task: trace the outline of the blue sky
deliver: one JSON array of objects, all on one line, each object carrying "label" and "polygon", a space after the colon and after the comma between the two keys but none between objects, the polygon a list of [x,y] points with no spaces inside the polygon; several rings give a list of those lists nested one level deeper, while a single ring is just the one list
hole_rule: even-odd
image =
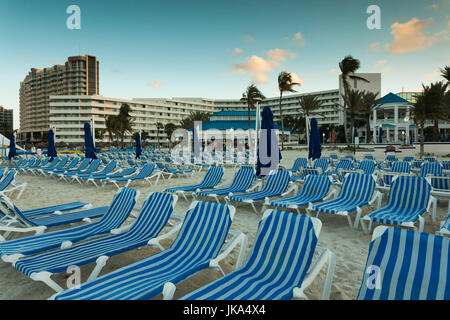
[{"label": "blue sky", "polygon": [[[302,85],[296,88],[300,93],[338,88],[338,62],[349,53],[361,61],[360,72],[382,72],[382,93],[421,89],[421,84],[440,80],[438,69],[450,64],[450,0],[386,0],[380,1],[348,0],[336,1],[320,0],[316,1],[214,0],[131,0],[59,1],[0,0],[0,59],[2,63],[0,77],[0,105],[15,109],[15,127],[18,127],[19,85],[32,67],[41,68],[64,62],[68,56],[90,54],[97,56],[100,62],[100,92],[103,96],[122,98],[147,97],[182,97],[239,98],[247,85],[254,81],[266,96],[278,96],[276,79],[279,71],[290,71],[301,80]],[[66,29],[66,8],[74,3],[81,8],[81,30]],[[381,30],[369,30],[366,26],[367,15],[366,10],[369,5],[378,5],[381,10]]]}]

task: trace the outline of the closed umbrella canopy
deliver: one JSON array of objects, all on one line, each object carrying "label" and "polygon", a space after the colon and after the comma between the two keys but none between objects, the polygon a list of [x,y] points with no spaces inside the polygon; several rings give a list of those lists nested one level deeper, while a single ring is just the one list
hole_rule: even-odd
[{"label": "closed umbrella canopy", "polygon": [[140,134],[138,133],[137,132],[135,137],[136,141],[136,158],[139,158],[142,153],[141,142]]},{"label": "closed umbrella canopy", "polygon": [[193,154],[196,161],[199,158],[200,154],[200,143],[198,137],[198,128],[200,127],[195,127],[194,125],[193,132]]},{"label": "closed umbrella canopy", "polygon": [[273,114],[269,107],[264,107],[261,115],[262,119],[260,137],[258,147],[257,159],[256,176],[265,175],[269,174],[271,170],[276,170],[282,158],[275,130],[274,131]]},{"label": "closed umbrella canopy", "polygon": [[10,139],[10,143],[8,157],[11,161],[11,158],[15,157],[17,153],[16,151],[15,140],[14,133],[11,133]]},{"label": "closed umbrella canopy", "polygon": [[311,118],[311,132],[309,144],[309,151],[308,158],[312,158],[312,160],[319,159],[321,156],[321,149],[320,134],[319,132],[317,120],[315,118]]},{"label": "closed umbrella canopy", "polygon": [[93,144],[93,140],[91,132],[91,127],[89,123],[85,123],[84,126],[85,149],[85,156],[86,158],[97,159],[95,152],[95,150]]},{"label": "closed umbrella canopy", "polygon": [[57,157],[57,154],[54,142],[54,134],[53,130],[49,130],[48,133],[48,157],[51,157],[50,162],[53,161],[54,158]]},{"label": "closed umbrella canopy", "polygon": [[378,143],[382,143],[383,141],[382,137],[383,133],[382,127],[380,127],[379,130]]}]

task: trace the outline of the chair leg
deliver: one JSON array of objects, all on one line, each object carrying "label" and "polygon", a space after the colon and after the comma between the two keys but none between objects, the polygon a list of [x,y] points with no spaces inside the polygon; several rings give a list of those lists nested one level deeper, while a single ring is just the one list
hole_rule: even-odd
[{"label": "chair leg", "polygon": [[98,276],[103,268],[106,264],[109,257],[104,255],[99,257],[98,257],[96,261],[96,265],[92,272],[91,273],[87,281],[88,282],[95,280]]}]

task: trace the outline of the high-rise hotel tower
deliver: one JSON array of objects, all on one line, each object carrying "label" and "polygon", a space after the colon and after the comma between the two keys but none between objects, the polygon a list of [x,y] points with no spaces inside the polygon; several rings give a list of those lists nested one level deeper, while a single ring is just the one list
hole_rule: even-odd
[{"label": "high-rise hotel tower", "polygon": [[41,69],[32,68],[28,75],[20,85],[20,137],[30,142],[41,141],[43,134],[50,129],[50,122],[49,118],[50,112],[50,96],[61,95],[99,95],[99,63],[96,56],[86,55],[69,57],[67,62],[63,65],[56,65],[52,67]]}]

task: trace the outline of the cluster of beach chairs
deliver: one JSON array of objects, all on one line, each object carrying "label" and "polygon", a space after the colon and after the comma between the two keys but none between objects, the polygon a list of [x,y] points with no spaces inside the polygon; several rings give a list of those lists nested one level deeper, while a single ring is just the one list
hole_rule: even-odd
[{"label": "cluster of beach chairs", "polygon": [[[450,200],[449,163],[431,158],[420,160],[409,158],[400,160],[390,155],[381,162],[367,156],[360,161],[349,155],[342,158],[332,154],[329,158],[318,159],[311,164],[304,158],[296,159],[291,169],[280,168],[263,178],[256,177],[253,166],[240,165],[231,182],[223,180],[224,166],[208,162],[201,183],[166,189],[162,192],[150,192],[142,206],[135,206],[140,191],[128,188],[129,181],[117,191],[109,206],[94,208],[87,203],[75,202],[44,208],[22,211],[4,194],[0,194],[0,229],[3,233],[0,244],[1,259],[34,280],[43,282],[57,292],[50,299],[149,299],[160,294],[166,299],[172,299],[178,283],[205,268],[212,268],[223,274],[220,278],[186,295],[180,299],[231,299],[250,300],[307,298],[304,291],[314,280],[322,269],[326,270],[322,293],[322,299],[329,299],[336,261],[334,253],[317,245],[322,225],[319,214],[329,214],[346,217],[351,228],[371,233],[373,224],[380,224],[373,231],[366,266],[357,299],[450,299],[450,291],[447,287],[449,251],[450,217],[443,221],[437,234],[423,233],[426,213],[436,222],[436,206],[439,199]],[[62,179],[101,181],[132,167],[121,167],[119,172],[115,172],[119,159],[112,154],[108,159],[90,161],[82,171],[63,171]],[[247,235],[230,227],[240,205],[249,205],[262,217],[250,252],[246,257]],[[158,248],[160,252],[99,277],[109,257],[147,245]],[[76,288],[65,289],[52,279],[53,275],[65,271],[72,266],[82,266],[92,262],[96,264],[87,281]],[[144,179],[174,176],[163,167],[177,162],[166,158],[167,154],[149,154],[149,161],[136,168],[136,176],[146,168]],[[59,174],[76,160],[70,158],[62,169],[48,163],[41,166],[11,169],[38,174],[54,173]],[[225,275],[219,263],[239,247],[234,271]],[[204,166],[177,163],[172,169],[183,175],[201,171]],[[180,196],[191,204],[184,217],[174,215],[173,211]],[[13,238],[14,233],[35,232],[33,236]],[[96,161],[100,164],[87,175],[82,173]],[[177,235],[168,249],[160,243]],[[56,231],[48,231],[52,226],[68,226]],[[86,223],[75,227],[68,224],[82,221]],[[85,160],[79,160],[72,170],[81,166]],[[372,212],[362,215],[367,207]]]}]

